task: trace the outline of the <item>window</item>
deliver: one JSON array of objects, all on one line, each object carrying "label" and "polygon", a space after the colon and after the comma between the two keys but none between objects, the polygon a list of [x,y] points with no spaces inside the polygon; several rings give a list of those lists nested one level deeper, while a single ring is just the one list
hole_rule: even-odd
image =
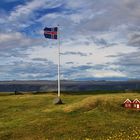
[{"label": "window", "polygon": [[135,105],[134,103],[134,107],[137,107],[136,103]]}]

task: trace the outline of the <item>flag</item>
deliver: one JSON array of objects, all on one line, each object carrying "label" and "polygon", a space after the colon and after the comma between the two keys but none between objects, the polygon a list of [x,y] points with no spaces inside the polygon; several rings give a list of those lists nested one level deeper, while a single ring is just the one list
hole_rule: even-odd
[{"label": "flag", "polygon": [[46,27],[44,29],[44,34],[45,38],[53,39],[57,39],[57,29],[58,31],[57,27],[50,28]]}]

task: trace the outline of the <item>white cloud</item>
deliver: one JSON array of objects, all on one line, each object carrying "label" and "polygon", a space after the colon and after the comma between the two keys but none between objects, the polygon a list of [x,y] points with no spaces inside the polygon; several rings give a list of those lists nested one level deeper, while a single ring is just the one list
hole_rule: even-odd
[{"label": "white cloud", "polygon": [[[25,62],[32,62],[34,58],[46,59],[50,61],[56,65],[58,61],[57,50],[58,41],[50,40],[43,39],[42,32],[35,27],[36,31],[37,32],[41,32],[38,39],[33,37],[32,35],[28,36],[22,34],[19,30],[29,27],[29,31],[31,34],[32,30],[29,26],[35,23],[41,29],[46,26],[55,26],[60,23],[61,51],[62,53],[71,52],[75,52],[75,54],[70,53],[67,55],[62,55],[61,60],[62,70],[67,70],[85,65],[86,66],[106,65],[109,64],[107,68],[96,71],[92,67],[87,70],[78,70],[74,73],[71,74],[71,76],[67,75],[66,78],[71,77],[76,77],[80,76],[85,77],[123,77],[131,75],[120,71],[121,65],[115,65],[115,62],[120,63],[120,54],[125,56],[130,57],[139,49],[134,46],[134,42],[138,47],[139,43],[139,37],[135,35],[140,33],[131,32],[139,25],[140,19],[140,1],[136,0],[132,1],[130,0],[114,1],[110,0],[106,1],[102,0],[98,1],[94,0],[86,0],[88,1],[80,0],[52,0],[42,0],[40,1],[36,0],[26,2],[24,5],[17,5],[14,10],[9,14],[1,14],[3,19],[0,19],[0,27],[3,31],[0,32],[0,49],[5,48],[27,48],[23,50],[21,49],[16,50],[15,53],[19,53],[18,57],[13,52],[10,57],[15,61],[23,60]],[[39,14],[38,11],[46,10],[50,10],[48,13],[37,16]],[[56,8],[61,7],[60,11],[52,11],[52,13],[50,9]],[[80,54],[87,54],[87,56],[76,55],[76,51]],[[27,54],[27,56],[19,57],[20,53]],[[39,77],[38,73],[31,76],[34,77]],[[8,63],[8,58],[4,58],[6,59],[4,63]],[[30,74],[26,73],[25,77],[29,77]],[[134,58],[132,62],[133,63],[137,61]],[[116,57],[107,57],[109,56],[118,56]],[[5,54],[10,53],[10,51]]]},{"label": "white cloud", "polygon": [[[61,55],[61,69],[63,72],[68,71],[75,67],[74,69],[78,69],[76,71],[67,77],[67,76],[62,73],[62,77],[64,78],[73,77],[73,79],[80,76],[85,77],[123,77],[127,76],[126,73],[118,71],[120,70],[119,65],[112,64],[118,61],[120,57],[119,56],[121,54],[125,55],[137,51],[137,48],[132,47],[128,47],[128,46],[122,43],[120,43],[116,44],[111,47],[108,47],[100,48],[100,46],[88,40],[89,37],[85,37],[80,36],[76,41],[72,42],[68,41],[69,43],[70,44],[66,45],[68,43],[61,44],[61,53],[74,52],[75,52],[75,54],[70,53],[67,55]],[[34,47],[34,48],[27,51],[28,54],[30,59],[38,58],[47,59],[55,64],[59,63],[58,62],[58,41],[53,41],[56,42],[51,44],[47,43],[46,47],[38,46]],[[80,70],[79,67],[83,65],[87,66],[106,65],[106,70],[98,69],[98,72],[93,68],[92,67],[87,70]],[[87,54],[87,56],[76,55],[76,51],[77,52]],[[89,42],[89,45],[84,44],[85,40]],[[110,56],[116,56],[118,55],[118,57],[107,57]],[[48,40],[47,42],[53,42],[52,40]],[[75,42],[76,46],[73,46]],[[106,35],[108,40],[109,39],[107,35]],[[115,35],[114,33],[111,35]],[[110,37],[113,38],[113,36]]]},{"label": "white cloud", "polygon": [[24,5],[20,5],[16,7],[14,11],[10,14],[9,19],[9,20],[13,21],[11,20],[17,20],[17,18],[25,18],[25,17],[30,15],[31,14],[36,10],[38,10],[38,8],[42,7],[44,5],[45,1],[44,0],[40,1],[36,0],[32,0],[34,1],[29,2]]},{"label": "white cloud", "polygon": [[17,32],[13,33],[0,33],[0,43],[6,42],[9,41],[9,42],[14,40],[18,40],[22,38],[23,37],[21,33]]},{"label": "white cloud", "polygon": [[98,70],[100,71],[94,71],[92,75],[95,77],[99,78],[106,77],[124,77],[128,76],[123,73],[119,71],[103,70]]},{"label": "white cloud", "polygon": [[39,0],[41,1],[35,0],[31,0],[33,1],[25,1],[25,3],[23,4],[17,5],[10,14],[4,16],[6,17],[2,20],[1,18],[0,23],[4,23],[6,27],[5,31],[9,26],[13,32],[13,30],[15,31],[19,31],[17,30],[23,29],[30,26],[30,25],[35,24],[33,23],[37,21],[37,19],[36,19],[38,14],[36,13],[38,12],[48,8],[55,8],[61,5],[62,0],[61,1],[61,2],[58,0]]},{"label": "white cloud", "polygon": [[30,38],[23,34],[19,32],[8,32],[6,33],[0,33],[0,48],[18,48],[16,47],[20,48],[20,47],[22,48],[23,47],[27,48],[38,44],[43,43],[43,39],[31,38]]}]

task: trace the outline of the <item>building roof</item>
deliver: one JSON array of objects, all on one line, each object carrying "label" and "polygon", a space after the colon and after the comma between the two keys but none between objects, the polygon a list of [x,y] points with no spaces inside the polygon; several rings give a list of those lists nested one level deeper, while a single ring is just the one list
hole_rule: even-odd
[{"label": "building roof", "polygon": [[135,103],[140,103],[140,101],[137,99],[136,99],[132,102]]},{"label": "building roof", "polygon": [[131,103],[133,102],[129,99],[127,99],[123,102],[126,103]]}]

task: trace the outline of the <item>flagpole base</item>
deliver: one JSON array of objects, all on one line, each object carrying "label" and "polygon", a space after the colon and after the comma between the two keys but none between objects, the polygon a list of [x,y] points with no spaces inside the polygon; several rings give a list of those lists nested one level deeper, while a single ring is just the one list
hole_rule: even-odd
[{"label": "flagpole base", "polygon": [[58,97],[53,100],[53,104],[56,105],[63,104],[63,103],[60,97]]}]

